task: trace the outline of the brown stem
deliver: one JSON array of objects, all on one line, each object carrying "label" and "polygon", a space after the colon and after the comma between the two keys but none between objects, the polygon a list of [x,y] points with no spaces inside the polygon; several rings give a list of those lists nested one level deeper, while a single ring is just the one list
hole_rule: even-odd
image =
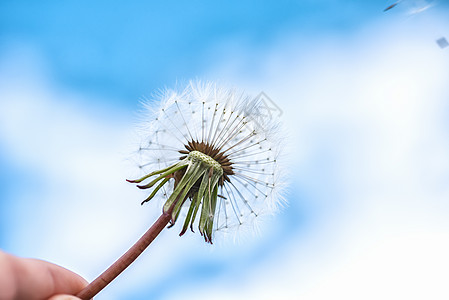
[{"label": "brown stem", "polygon": [[80,292],[76,296],[84,300],[92,299],[97,294],[121,273],[143,252],[165,227],[169,222],[171,218],[171,212],[164,212],[140,239],[124,254],[106,270]]}]

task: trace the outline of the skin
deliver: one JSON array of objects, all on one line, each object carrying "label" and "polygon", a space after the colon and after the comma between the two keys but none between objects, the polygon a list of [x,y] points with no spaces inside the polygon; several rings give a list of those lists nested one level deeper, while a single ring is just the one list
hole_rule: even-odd
[{"label": "skin", "polygon": [[60,266],[41,260],[25,258],[20,258],[10,254],[0,251],[0,300],[79,300],[79,298],[72,296],[80,291],[87,285],[87,281],[78,275]]}]

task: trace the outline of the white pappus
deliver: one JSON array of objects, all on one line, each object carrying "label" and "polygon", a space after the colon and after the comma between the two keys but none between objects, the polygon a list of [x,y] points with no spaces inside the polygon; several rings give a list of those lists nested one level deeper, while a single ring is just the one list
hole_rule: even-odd
[{"label": "white pappus", "polygon": [[279,193],[283,181],[281,165],[279,159],[283,141],[280,137],[279,121],[263,114],[260,102],[236,91],[220,87],[213,83],[206,83],[199,81],[192,81],[182,90],[164,90],[155,101],[144,103],[147,114],[142,129],[142,141],[139,150],[139,166],[145,175],[139,179],[127,181],[134,183],[142,183],[139,188],[145,189],[155,187],[150,195],[142,204],[157,196],[164,199],[164,212],[172,215],[170,224],[174,225],[182,210],[185,217],[180,235],[184,234],[189,226],[193,232],[197,227],[207,242],[212,243],[213,233],[217,231],[228,232],[244,224],[251,223],[261,215],[274,212],[282,199]]}]

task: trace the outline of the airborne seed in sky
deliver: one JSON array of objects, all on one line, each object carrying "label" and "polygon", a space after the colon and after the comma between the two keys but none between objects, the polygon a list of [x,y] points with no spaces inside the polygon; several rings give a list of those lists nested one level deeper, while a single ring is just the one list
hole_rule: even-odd
[{"label": "airborne seed in sky", "polygon": [[399,2],[399,1],[391,5],[384,9],[384,13],[385,12],[395,7]]},{"label": "airborne seed in sky", "polygon": [[442,37],[438,39],[437,38],[436,42],[441,49],[443,49],[449,46],[449,43],[445,37]]}]

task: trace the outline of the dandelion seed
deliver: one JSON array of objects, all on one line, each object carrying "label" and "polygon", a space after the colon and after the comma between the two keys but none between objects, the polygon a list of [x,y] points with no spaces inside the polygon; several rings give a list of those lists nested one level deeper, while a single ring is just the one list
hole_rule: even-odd
[{"label": "dandelion seed", "polygon": [[189,226],[193,231],[196,226],[207,242],[212,243],[213,234],[218,230],[231,229],[248,222],[256,216],[271,212],[278,204],[278,179],[279,165],[277,161],[281,144],[276,136],[278,124],[266,115],[261,114],[260,103],[232,90],[223,89],[212,83],[192,82],[182,91],[167,90],[161,96],[159,107],[155,108],[147,104],[149,122],[144,126],[143,133],[145,137],[140,148],[142,169],[148,172],[140,179],[128,181],[133,183],[150,182],[137,187],[144,189],[155,188],[144,202],[163,197],[159,190],[164,186],[169,197],[164,199],[164,213],[172,209],[170,224],[174,225],[179,218],[182,210],[187,211],[180,235],[184,234]]}]

